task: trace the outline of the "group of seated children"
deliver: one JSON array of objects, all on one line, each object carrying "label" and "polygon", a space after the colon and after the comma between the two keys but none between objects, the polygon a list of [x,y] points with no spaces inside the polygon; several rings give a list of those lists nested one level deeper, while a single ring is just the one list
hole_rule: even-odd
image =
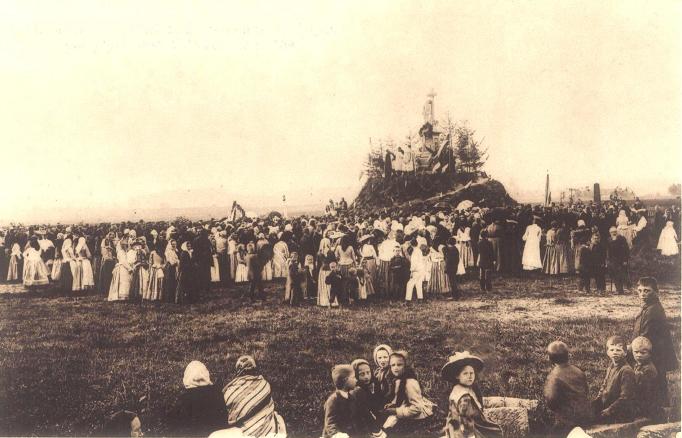
[{"label": "group of seated children", "polygon": [[645,418],[655,421],[661,419],[666,395],[661,393],[660,386],[657,382],[657,370],[651,360],[652,344],[646,337],[640,336],[634,339],[631,344],[631,358],[629,358],[627,342],[620,336],[611,336],[606,343],[606,353],[610,360],[604,379],[596,398],[589,400],[587,379],[583,371],[569,363],[569,350],[565,343],[558,341],[552,342],[547,349],[550,361],[555,365],[547,378],[544,390],[544,395],[548,406],[555,414],[554,431],[566,432],[574,427],[595,424],[624,423],[633,421],[637,418]]},{"label": "group of seated children", "polygon": [[[423,395],[416,374],[409,364],[407,352],[394,351],[387,345],[381,344],[374,349],[373,357],[376,366],[374,372],[366,359],[356,359],[350,364],[334,365],[331,374],[335,390],[328,398],[324,406],[324,421],[323,438],[359,436],[386,437],[386,431],[397,435],[414,433],[419,430],[424,430],[424,421],[432,416],[435,405]],[[483,361],[466,351],[456,353],[448,359],[442,370],[442,376],[453,385],[445,431],[448,438],[469,437],[475,431],[486,436],[502,436],[499,426],[487,420],[483,413],[481,394],[476,384],[476,375],[483,367]]]}]

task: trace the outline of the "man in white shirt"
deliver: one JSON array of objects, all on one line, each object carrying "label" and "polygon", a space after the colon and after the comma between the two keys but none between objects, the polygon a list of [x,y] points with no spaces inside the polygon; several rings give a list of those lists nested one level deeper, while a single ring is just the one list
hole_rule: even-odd
[{"label": "man in white shirt", "polygon": [[426,275],[428,252],[428,247],[425,245],[420,245],[418,250],[416,249],[413,251],[410,259],[410,279],[407,284],[405,300],[409,303],[412,299],[413,292],[416,287],[417,300],[423,300],[423,283],[426,279]]}]

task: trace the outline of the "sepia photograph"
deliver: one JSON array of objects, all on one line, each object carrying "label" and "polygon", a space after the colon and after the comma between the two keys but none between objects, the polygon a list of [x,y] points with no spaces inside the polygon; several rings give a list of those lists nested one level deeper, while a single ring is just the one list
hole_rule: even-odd
[{"label": "sepia photograph", "polygon": [[9,0],[0,2],[0,155],[4,170],[0,195],[0,437],[418,438],[680,438],[681,388],[682,2],[559,0],[297,0],[293,1],[141,0]]}]

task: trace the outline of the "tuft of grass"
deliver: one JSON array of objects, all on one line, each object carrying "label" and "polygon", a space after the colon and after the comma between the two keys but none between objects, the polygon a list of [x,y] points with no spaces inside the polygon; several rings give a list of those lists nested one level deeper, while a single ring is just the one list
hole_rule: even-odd
[{"label": "tuft of grass", "polygon": [[[610,334],[630,334],[637,308],[627,318],[594,313],[593,302],[604,298],[581,296],[580,300],[568,298],[576,286],[568,279],[552,279],[556,293],[548,293],[548,280],[538,279],[495,278],[493,294],[479,294],[475,279],[463,282],[464,301],[448,301],[436,296],[424,303],[403,306],[394,302],[377,302],[348,309],[325,309],[310,305],[293,308],[281,305],[282,284],[268,284],[266,302],[253,305],[240,298],[243,287],[213,291],[197,304],[182,307],[163,303],[107,303],[102,296],[92,294],[76,298],[50,293],[46,296],[13,295],[0,300],[0,435],[94,435],[100,430],[106,417],[120,408],[138,410],[147,435],[168,435],[167,413],[182,389],[181,381],[185,365],[195,359],[206,363],[214,383],[221,387],[233,377],[234,363],[239,355],[252,354],[272,386],[275,403],[293,437],[318,437],[322,428],[324,400],[332,390],[330,370],[335,363],[348,363],[361,356],[371,361],[372,348],[380,343],[407,350],[426,396],[441,407],[425,427],[424,435],[438,436],[451,387],[440,378],[440,368],[455,350],[468,350],[481,356],[487,363],[480,377],[483,394],[541,399],[544,379],[550,368],[543,351],[549,342],[562,338],[572,348],[572,362],[587,373],[591,394],[596,395],[607,364],[603,343]],[[663,295],[675,344],[680,345],[679,299],[679,293]],[[533,433],[541,435],[550,419],[543,405],[532,422]],[[549,317],[533,318],[526,312],[543,299]],[[551,304],[572,304],[570,316],[560,307],[553,309]],[[679,373],[674,374],[671,387],[679,393]],[[614,303],[625,298],[609,297]],[[679,283],[668,288],[679,291]],[[521,312],[502,312],[506,308]],[[679,395],[673,401],[679,407]]]}]

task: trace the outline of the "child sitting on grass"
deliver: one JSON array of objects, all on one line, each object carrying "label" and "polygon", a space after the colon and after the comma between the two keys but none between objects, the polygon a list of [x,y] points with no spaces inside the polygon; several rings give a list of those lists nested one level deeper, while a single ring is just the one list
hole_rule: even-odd
[{"label": "child sitting on grass", "polygon": [[356,386],[357,382],[353,366],[346,364],[334,366],[332,370],[332,379],[336,388],[335,392],[330,395],[324,405],[325,416],[324,421],[323,438],[330,438],[370,436],[374,438],[387,438],[385,434],[370,411],[368,401],[358,394],[359,390]]},{"label": "child sitting on grass", "polygon": [[654,420],[662,420],[661,411],[662,399],[659,392],[659,386],[657,380],[658,374],[656,368],[651,360],[652,343],[645,337],[639,336],[633,340],[631,346],[635,364],[634,368],[635,384],[637,397],[635,401],[635,415],[642,416]]},{"label": "child sitting on grass", "polygon": [[597,397],[592,403],[593,409],[597,422],[604,423],[621,423],[630,422],[634,419],[633,410],[635,391],[635,374],[626,360],[626,344],[623,338],[619,336],[612,336],[606,341],[607,355],[612,362],[607,369],[603,383]]},{"label": "child sitting on grass", "polygon": [[384,424],[384,428],[389,428],[399,424],[398,429],[402,432],[409,432],[415,430],[419,424],[416,420],[423,420],[433,415],[434,404],[423,396],[420,385],[413,370],[407,363],[407,353],[403,351],[396,351],[391,354],[389,360],[389,365],[392,376],[395,380],[394,385],[395,396],[391,402],[385,405],[384,412],[388,417]]},{"label": "child sitting on grass", "polygon": [[458,436],[456,432],[463,433],[465,437],[471,436],[472,421],[476,436],[495,437],[500,437],[504,434],[498,425],[487,420],[483,413],[482,397],[475,378],[484,366],[483,360],[467,351],[456,353],[449,357],[448,361],[443,367],[441,372],[444,379],[455,384],[449,396],[449,412],[445,427],[446,433],[449,429],[454,436]]}]

